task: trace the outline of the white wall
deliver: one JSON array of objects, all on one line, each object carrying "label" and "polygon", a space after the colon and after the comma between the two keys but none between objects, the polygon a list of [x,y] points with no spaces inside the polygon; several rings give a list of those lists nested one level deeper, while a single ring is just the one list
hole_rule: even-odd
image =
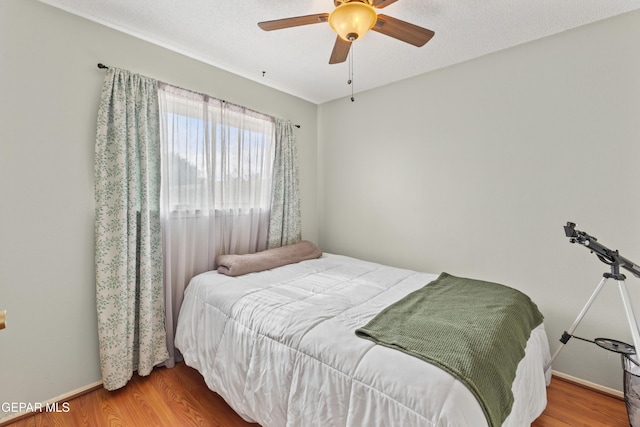
[{"label": "white wall", "polygon": [[[563,330],[568,329],[607,269],[593,254],[565,239],[562,226],[569,220],[630,259],[640,262],[640,137],[640,12],[634,12],[357,95],[354,104],[346,98],[319,106],[320,244],[324,250],[429,272],[447,271],[453,274],[500,282],[525,291],[537,302],[543,314],[553,350]],[[564,348],[553,369],[609,387],[621,389],[620,356],[574,339]],[[592,339],[603,336],[631,342],[615,282],[611,282],[575,333]],[[640,280],[631,276],[627,281],[636,309],[640,311]]]},{"label": "white wall", "polygon": [[[317,106],[61,11],[32,0],[1,0],[0,8],[0,309],[7,309],[7,329],[0,331],[0,402],[41,402],[100,380],[95,302],[93,217],[94,213],[93,166],[96,116],[104,72],[95,66],[99,62],[126,69],[183,87],[209,94],[302,125],[297,131],[300,161],[304,238],[317,242],[316,169]],[[9,415],[0,411],[0,418]]]}]

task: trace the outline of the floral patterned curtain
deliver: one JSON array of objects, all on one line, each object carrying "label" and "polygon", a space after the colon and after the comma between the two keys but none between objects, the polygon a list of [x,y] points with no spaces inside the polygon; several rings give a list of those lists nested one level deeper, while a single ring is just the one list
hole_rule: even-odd
[{"label": "floral patterned curtain", "polygon": [[297,152],[297,147],[292,123],[286,120],[276,119],[275,140],[275,151],[273,184],[270,219],[268,237],[268,248],[272,248],[295,243],[301,240],[301,220],[299,186],[299,176]]},{"label": "floral patterned curtain", "polygon": [[96,296],[101,366],[104,387],[110,391],[124,386],[137,369],[139,375],[148,375],[154,367],[168,358],[164,320],[162,239],[160,221],[160,162],[157,81],[115,68],[109,68],[105,78],[98,114],[95,153],[95,192],[96,204],[95,237]]}]

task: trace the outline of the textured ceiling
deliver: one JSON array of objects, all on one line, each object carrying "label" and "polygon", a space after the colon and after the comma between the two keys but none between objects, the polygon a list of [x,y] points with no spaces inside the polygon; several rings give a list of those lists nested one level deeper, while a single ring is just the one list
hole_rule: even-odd
[{"label": "textured ceiling", "polygon": [[[90,0],[39,0],[45,3],[186,55],[247,78],[318,104],[350,95],[348,62],[329,66],[328,61],[336,37],[328,24],[324,23],[268,32],[259,29],[257,22],[301,15],[329,12],[333,9],[333,0],[226,0]],[[423,47],[418,48],[372,31],[353,44],[354,88],[356,92],[374,88],[520,44],[640,8],[639,0],[399,0],[386,8],[383,13],[436,31],[433,39]]]}]

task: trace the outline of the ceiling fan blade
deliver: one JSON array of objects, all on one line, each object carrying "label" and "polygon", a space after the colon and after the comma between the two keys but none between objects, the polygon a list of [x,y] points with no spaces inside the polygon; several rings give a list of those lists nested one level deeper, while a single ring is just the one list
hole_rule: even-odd
[{"label": "ceiling fan blade", "polygon": [[340,63],[344,62],[347,58],[351,47],[351,42],[343,40],[342,38],[338,36],[335,43],[329,62],[329,64],[333,64]]},{"label": "ceiling fan blade", "polygon": [[423,46],[425,44],[432,38],[435,33],[430,30],[383,14],[379,14],[376,22],[372,28],[373,30],[391,37],[413,45],[419,47]]},{"label": "ceiling fan blade", "polygon": [[390,5],[396,2],[398,0],[373,0],[372,2],[372,6],[378,9],[381,9]]},{"label": "ceiling fan blade", "polygon": [[262,30],[268,31],[281,29],[305,25],[327,22],[329,14],[325,13],[311,15],[301,16],[261,22],[257,24]]}]

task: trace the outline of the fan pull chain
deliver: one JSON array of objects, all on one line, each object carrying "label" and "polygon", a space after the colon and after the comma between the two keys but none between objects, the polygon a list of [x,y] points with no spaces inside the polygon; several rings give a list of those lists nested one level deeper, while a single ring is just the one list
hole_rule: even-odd
[{"label": "fan pull chain", "polygon": [[351,101],[353,102],[355,101],[354,96],[353,73],[353,54],[354,50],[353,41],[352,44],[349,54],[349,77],[347,82],[351,87]]}]

